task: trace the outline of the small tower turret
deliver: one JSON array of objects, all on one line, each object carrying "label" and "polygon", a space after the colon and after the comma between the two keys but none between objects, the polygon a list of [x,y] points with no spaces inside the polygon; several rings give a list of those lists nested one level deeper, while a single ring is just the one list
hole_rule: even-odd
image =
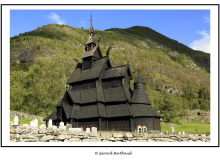
[{"label": "small tower turret", "polygon": [[131,101],[130,103],[141,104],[149,104],[149,105],[151,104],[149,99],[146,93],[145,88],[145,84],[144,80],[141,76],[140,73],[140,69],[138,69],[138,77],[135,79],[134,84],[134,91],[132,96]]}]

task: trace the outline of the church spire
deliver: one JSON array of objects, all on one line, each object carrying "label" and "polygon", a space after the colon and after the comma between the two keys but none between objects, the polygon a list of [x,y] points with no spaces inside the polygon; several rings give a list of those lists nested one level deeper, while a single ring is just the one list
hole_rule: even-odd
[{"label": "church spire", "polygon": [[92,24],[92,13],[91,15],[91,20],[90,18],[91,23],[89,31],[89,37],[86,43],[87,44],[93,43],[96,44],[97,43],[94,37],[95,32],[93,27]]},{"label": "church spire", "polygon": [[92,25],[92,13],[91,16],[91,21],[90,19],[91,23],[89,31],[90,36],[93,36],[95,34],[94,29]]},{"label": "church spire", "polygon": [[92,13],[91,15],[91,27],[92,25]]}]

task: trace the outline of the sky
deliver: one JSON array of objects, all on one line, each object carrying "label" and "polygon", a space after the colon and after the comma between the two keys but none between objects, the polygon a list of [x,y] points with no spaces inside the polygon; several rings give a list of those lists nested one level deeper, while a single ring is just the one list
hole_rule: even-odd
[{"label": "sky", "polygon": [[82,27],[86,29],[90,28],[90,15],[92,12],[92,20],[93,26],[95,30],[104,30],[112,28],[128,28],[134,26],[143,26],[148,27],[160,33],[185,45],[191,48],[196,50],[200,50],[205,52],[210,53],[210,10],[199,9],[195,10],[191,10],[186,10],[10,10],[10,37],[16,36],[20,33],[28,32],[33,30],[44,25],[53,23],[58,24],[63,24],[78,28]]}]

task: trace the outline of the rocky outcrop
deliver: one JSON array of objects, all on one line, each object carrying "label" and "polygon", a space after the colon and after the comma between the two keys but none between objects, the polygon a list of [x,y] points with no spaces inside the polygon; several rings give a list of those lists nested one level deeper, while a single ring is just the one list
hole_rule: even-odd
[{"label": "rocky outcrop", "polygon": [[168,92],[169,93],[177,94],[179,92],[178,89],[176,89],[170,86],[166,85],[164,85],[162,90],[164,90]]},{"label": "rocky outcrop", "polygon": [[22,119],[25,118],[33,119],[37,119],[39,121],[43,121],[43,117],[35,116],[36,115],[31,115],[24,113],[16,111],[14,111],[10,110],[10,116],[13,117],[17,116]]}]

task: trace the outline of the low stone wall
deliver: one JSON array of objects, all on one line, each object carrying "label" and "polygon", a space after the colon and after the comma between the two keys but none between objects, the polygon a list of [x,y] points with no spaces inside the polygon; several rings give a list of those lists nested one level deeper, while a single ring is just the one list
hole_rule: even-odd
[{"label": "low stone wall", "polygon": [[163,135],[163,133],[155,134],[147,134],[127,133],[114,133],[104,132],[100,134],[92,132],[80,131],[69,131],[69,130],[54,128],[56,129],[50,128],[24,126],[15,126],[11,125],[10,128],[10,141],[13,142],[210,142],[210,136],[206,136],[205,134],[197,135],[199,134],[179,135]]},{"label": "low stone wall", "polygon": [[37,116],[33,115],[31,115],[24,113],[16,111],[14,111],[10,110],[10,116],[13,117],[17,116],[22,119],[25,118],[34,119],[38,119],[38,121],[43,121],[44,118],[42,117]]}]

